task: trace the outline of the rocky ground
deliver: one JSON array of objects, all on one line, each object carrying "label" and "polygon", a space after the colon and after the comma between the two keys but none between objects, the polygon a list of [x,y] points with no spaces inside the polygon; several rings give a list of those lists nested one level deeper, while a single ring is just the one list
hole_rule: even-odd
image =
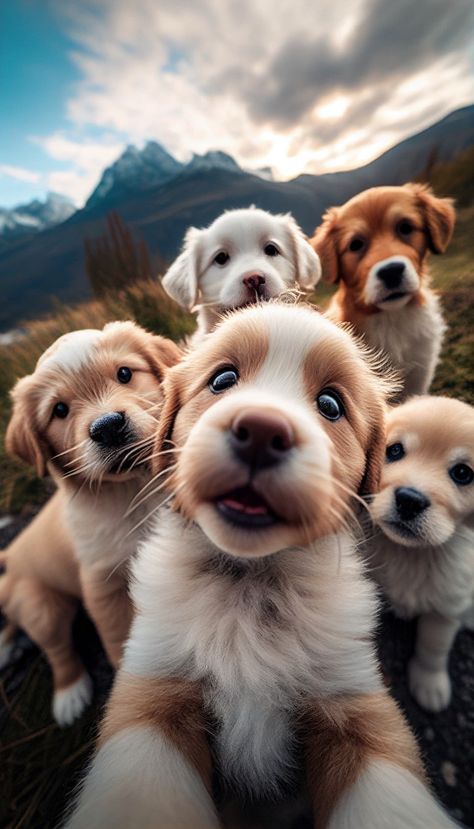
[{"label": "rocky ground", "polygon": [[[5,829],[54,829],[92,749],[97,722],[111,683],[111,673],[90,622],[80,613],[75,630],[77,645],[94,679],[95,703],[74,727],[62,730],[53,724],[50,715],[50,680],[48,668],[38,651],[24,635],[19,636],[12,663],[0,675],[0,828]],[[451,661],[451,675],[453,683],[453,701],[448,711],[435,715],[423,712],[410,697],[406,685],[405,672],[407,661],[413,649],[414,625],[396,619],[387,611],[382,617],[378,638],[381,659],[388,684],[407,715],[420,743],[434,790],[453,816],[467,827],[474,827],[474,634],[464,630],[458,635]],[[0,547],[4,547],[27,522],[28,516],[15,520],[0,528]]]}]

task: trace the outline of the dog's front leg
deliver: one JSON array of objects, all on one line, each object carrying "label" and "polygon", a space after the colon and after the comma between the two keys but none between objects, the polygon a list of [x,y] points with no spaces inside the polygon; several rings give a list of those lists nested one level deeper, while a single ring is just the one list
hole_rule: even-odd
[{"label": "dog's front leg", "polygon": [[119,573],[109,574],[102,570],[82,566],[80,573],[84,604],[97,629],[108,657],[113,667],[117,668],[121,659],[123,646],[128,635],[133,616],[133,609],[124,576]]},{"label": "dog's front leg", "polygon": [[423,829],[428,826],[434,829],[446,829],[455,825],[439,807],[426,786],[423,769],[415,741],[395,703],[385,691],[375,695],[342,696],[327,700],[314,701],[308,709],[304,721],[304,737],[306,748],[307,778],[314,811],[314,829]]},{"label": "dog's front leg", "polygon": [[449,705],[451,694],[451,685],[448,671],[449,653],[460,625],[460,620],[432,613],[422,615],[418,621],[415,653],[409,664],[409,683],[411,692],[419,704],[425,709],[436,712],[441,711]]},{"label": "dog's front leg", "polygon": [[75,809],[64,829],[218,829],[221,825],[211,797],[211,758],[206,736],[200,683],[181,680],[138,677],[119,672],[107,708],[99,740],[99,747],[87,776]]}]

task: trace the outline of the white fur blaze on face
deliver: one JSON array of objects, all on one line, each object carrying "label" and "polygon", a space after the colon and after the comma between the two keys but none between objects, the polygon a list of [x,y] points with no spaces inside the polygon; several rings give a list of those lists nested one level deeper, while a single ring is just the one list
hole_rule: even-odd
[{"label": "white fur blaze on face", "polygon": [[74,683],[68,687],[55,692],[53,698],[52,712],[55,720],[59,726],[64,727],[71,725],[74,721],[80,717],[85,709],[91,702],[93,691],[92,682],[90,676],[84,672],[82,676]]},{"label": "white fur blaze on face", "polygon": [[96,329],[83,329],[66,334],[53,344],[53,346],[45,352],[38,362],[38,366],[42,368],[48,368],[57,367],[66,372],[73,372],[78,370],[83,365],[90,361],[93,350],[103,335],[103,331]]},{"label": "white fur blaze on face", "polygon": [[[412,296],[420,287],[420,277],[412,263],[407,257],[397,255],[379,261],[370,269],[364,291],[364,301],[369,305],[377,305],[382,311],[396,311],[403,307],[411,300]],[[379,275],[380,269],[395,263],[404,264],[404,269],[400,284],[392,289],[386,286]]]},{"label": "white fur blaze on face", "polygon": [[373,761],[349,791],[345,793],[335,810],[329,823],[328,829],[452,829],[457,826],[439,806],[425,786],[407,770],[380,759]]},{"label": "white fur blaze on face", "polygon": [[174,745],[163,737],[158,730],[146,727],[124,729],[106,742],[99,750],[88,773],[74,812],[66,824],[65,829],[159,829],[219,829],[220,825],[213,803],[198,773]]}]

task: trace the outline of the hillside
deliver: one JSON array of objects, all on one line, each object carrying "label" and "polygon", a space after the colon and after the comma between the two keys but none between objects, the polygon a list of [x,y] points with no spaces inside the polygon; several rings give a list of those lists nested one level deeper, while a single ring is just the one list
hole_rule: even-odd
[{"label": "hillside", "polygon": [[111,209],[118,210],[135,235],[146,240],[153,257],[163,256],[170,261],[175,256],[187,227],[191,224],[204,225],[211,221],[224,209],[254,204],[275,212],[291,211],[307,233],[311,233],[328,205],[340,203],[363,188],[381,184],[399,184],[421,174],[432,157],[438,164],[452,161],[474,144],[474,106],[469,106],[451,114],[433,126],[395,146],[370,164],[355,170],[319,176],[305,174],[289,182],[271,181],[242,169],[225,153],[211,153],[196,157],[185,167],[152,141],[141,152],[129,147],[118,161],[105,171],[97,187],[84,208],[60,225],[44,231],[28,241],[17,240],[0,250],[0,282],[3,302],[0,311],[0,330],[10,328],[20,319],[34,317],[50,308],[52,297],[68,302],[87,299],[91,293],[84,274],[84,240],[103,234],[105,217]]}]

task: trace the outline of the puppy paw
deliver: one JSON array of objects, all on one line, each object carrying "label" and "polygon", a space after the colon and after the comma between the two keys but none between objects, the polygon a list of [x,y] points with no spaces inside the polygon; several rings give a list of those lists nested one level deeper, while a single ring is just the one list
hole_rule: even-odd
[{"label": "puppy paw", "polygon": [[411,693],[421,707],[432,712],[438,712],[448,707],[451,699],[451,685],[449,676],[446,671],[430,671],[423,667],[415,657],[410,662],[408,667],[409,685]]},{"label": "puppy paw", "polygon": [[92,698],[92,682],[90,677],[85,671],[76,682],[69,686],[54,693],[52,710],[53,716],[58,725],[62,727],[71,725],[83,712],[90,703]]},{"label": "puppy paw", "polygon": [[3,629],[0,633],[0,670],[7,666],[11,659],[11,656],[14,648],[14,644],[10,637],[7,637],[6,633]]}]

